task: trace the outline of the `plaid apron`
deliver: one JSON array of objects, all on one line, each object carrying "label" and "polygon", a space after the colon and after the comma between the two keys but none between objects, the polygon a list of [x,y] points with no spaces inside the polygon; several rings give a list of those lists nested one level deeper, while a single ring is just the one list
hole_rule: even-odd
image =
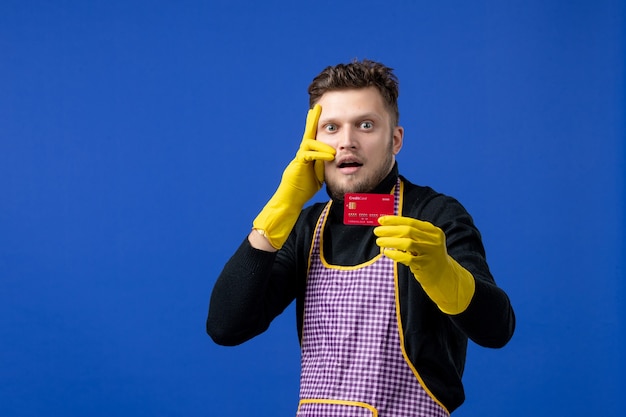
[{"label": "plaid apron", "polygon": [[[320,215],[313,238],[304,309],[300,398],[297,417],[448,417],[448,412],[424,390],[416,376],[405,360],[398,330],[399,322],[396,312],[395,264],[392,260],[380,254],[366,263],[352,267],[334,266],[326,263],[321,254],[323,229],[331,201]],[[395,213],[399,213],[400,179],[395,188]]]}]

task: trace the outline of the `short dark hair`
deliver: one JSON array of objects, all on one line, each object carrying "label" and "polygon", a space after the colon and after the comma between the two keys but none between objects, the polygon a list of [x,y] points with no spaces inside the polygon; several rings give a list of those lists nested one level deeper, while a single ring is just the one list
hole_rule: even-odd
[{"label": "short dark hair", "polygon": [[326,68],[314,78],[308,89],[309,97],[309,104],[311,108],[317,103],[323,94],[330,91],[375,87],[381,95],[392,117],[392,121],[394,126],[398,125],[399,120],[398,99],[399,91],[397,78],[393,72],[393,69],[386,66],[381,63],[365,59],[361,61],[355,60],[347,64],[340,64]]}]

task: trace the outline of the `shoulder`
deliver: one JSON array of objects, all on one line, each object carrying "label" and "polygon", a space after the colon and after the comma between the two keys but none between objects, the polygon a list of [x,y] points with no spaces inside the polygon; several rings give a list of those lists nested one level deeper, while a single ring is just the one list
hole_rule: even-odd
[{"label": "shoulder", "polygon": [[455,198],[439,192],[430,187],[426,186],[416,185],[405,178],[401,176],[404,185],[403,206],[403,214],[412,217],[438,224],[452,218],[469,216],[468,212],[459,201]]},{"label": "shoulder", "polygon": [[304,254],[308,254],[308,245],[309,245],[314,232],[317,221],[326,203],[315,203],[306,207],[301,211],[297,221],[289,236],[289,237],[283,249],[292,251],[293,256]]},{"label": "shoulder", "polygon": [[302,210],[296,224],[300,226],[309,225],[315,226],[317,221],[327,203],[318,202],[306,207]]}]

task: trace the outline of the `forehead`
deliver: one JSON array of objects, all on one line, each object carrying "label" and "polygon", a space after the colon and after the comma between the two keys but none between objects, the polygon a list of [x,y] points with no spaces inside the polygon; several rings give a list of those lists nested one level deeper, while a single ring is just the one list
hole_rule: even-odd
[{"label": "forehead", "polygon": [[318,102],[322,108],[321,118],[329,118],[357,116],[364,113],[380,115],[382,117],[388,113],[382,96],[378,90],[374,87],[367,87],[369,88],[338,90],[328,91],[321,96]]}]

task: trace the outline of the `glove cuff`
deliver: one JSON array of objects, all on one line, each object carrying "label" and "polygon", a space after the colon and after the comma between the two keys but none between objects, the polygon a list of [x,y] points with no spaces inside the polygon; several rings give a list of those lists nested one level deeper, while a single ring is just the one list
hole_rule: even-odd
[{"label": "glove cuff", "polygon": [[253,228],[266,238],[273,247],[278,250],[283,246],[295,224],[299,216],[302,207],[283,204],[282,199],[273,197],[261,211],[253,221]]},{"label": "glove cuff", "polygon": [[475,291],[475,280],[472,274],[455,261],[452,257],[448,256],[449,268],[443,276],[442,275],[435,285],[421,285],[427,294],[437,305],[440,310],[449,315],[456,315],[461,313],[466,310],[470,303]]}]

